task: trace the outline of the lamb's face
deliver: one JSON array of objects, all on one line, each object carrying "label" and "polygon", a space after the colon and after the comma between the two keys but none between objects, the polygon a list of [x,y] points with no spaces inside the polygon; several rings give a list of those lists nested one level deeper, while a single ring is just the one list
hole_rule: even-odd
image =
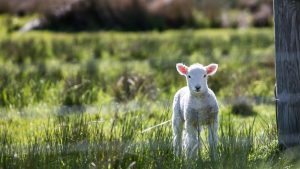
[{"label": "lamb's face", "polygon": [[192,93],[197,94],[205,93],[208,89],[207,83],[207,79],[209,75],[213,75],[217,70],[218,66],[217,64],[211,64],[207,66],[204,66],[200,64],[194,64],[189,67],[186,66],[182,64],[177,64],[176,66],[178,71],[180,74],[185,76],[187,81],[187,86],[188,84],[189,89]]},{"label": "lamb's face", "polygon": [[187,84],[191,92],[198,93],[202,93],[206,91],[207,91],[208,87],[207,86],[207,74],[205,69],[202,65],[202,67],[198,66],[191,66],[188,70],[188,72],[186,76]]}]

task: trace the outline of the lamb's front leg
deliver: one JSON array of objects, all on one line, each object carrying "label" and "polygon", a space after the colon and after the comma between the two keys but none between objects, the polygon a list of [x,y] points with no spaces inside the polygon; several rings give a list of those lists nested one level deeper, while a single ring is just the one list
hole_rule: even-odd
[{"label": "lamb's front leg", "polygon": [[182,147],[182,139],[183,123],[183,119],[181,118],[179,110],[175,110],[173,113],[172,121],[173,137],[173,144],[174,152],[178,157],[181,153]]},{"label": "lamb's front leg", "polygon": [[199,149],[200,144],[198,134],[200,134],[200,127],[197,131],[197,125],[192,123],[188,123],[190,122],[188,121],[185,122],[185,127],[186,131],[184,141],[185,152],[185,156],[189,159],[197,157],[198,147]]},{"label": "lamb's front leg", "polygon": [[209,133],[209,137],[208,135],[210,149],[212,156],[215,159],[216,158],[218,138],[218,121],[216,120],[215,122],[211,123],[208,127]]}]

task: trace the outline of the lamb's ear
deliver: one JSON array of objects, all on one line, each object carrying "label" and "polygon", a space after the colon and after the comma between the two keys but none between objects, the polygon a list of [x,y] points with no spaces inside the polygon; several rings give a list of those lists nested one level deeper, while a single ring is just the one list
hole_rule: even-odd
[{"label": "lamb's ear", "polygon": [[177,63],[176,65],[177,71],[180,73],[178,74],[185,75],[186,75],[188,71],[188,67],[181,63]]},{"label": "lamb's ear", "polygon": [[216,72],[218,68],[218,64],[217,64],[211,63],[213,64],[209,64],[209,65],[205,67],[206,69],[207,74],[210,75],[214,75]]}]

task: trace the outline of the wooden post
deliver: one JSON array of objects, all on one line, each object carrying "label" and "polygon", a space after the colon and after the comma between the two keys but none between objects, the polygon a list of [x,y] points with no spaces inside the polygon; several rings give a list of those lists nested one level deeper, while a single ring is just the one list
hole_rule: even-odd
[{"label": "wooden post", "polygon": [[276,84],[277,88],[276,91],[277,99],[276,110],[279,144],[281,148],[286,148],[298,145],[300,145],[300,0],[274,0],[274,10],[275,32],[276,68]]}]

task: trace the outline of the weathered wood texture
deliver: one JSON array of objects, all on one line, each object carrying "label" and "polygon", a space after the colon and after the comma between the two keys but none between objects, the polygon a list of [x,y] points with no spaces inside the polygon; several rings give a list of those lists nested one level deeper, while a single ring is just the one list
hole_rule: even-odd
[{"label": "weathered wood texture", "polygon": [[286,148],[297,145],[300,145],[300,0],[274,0],[275,34],[276,60],[276,68],[277,102],[276,106],[277,114],[277,119],[278,133],[279,145],[284,148]]}]

